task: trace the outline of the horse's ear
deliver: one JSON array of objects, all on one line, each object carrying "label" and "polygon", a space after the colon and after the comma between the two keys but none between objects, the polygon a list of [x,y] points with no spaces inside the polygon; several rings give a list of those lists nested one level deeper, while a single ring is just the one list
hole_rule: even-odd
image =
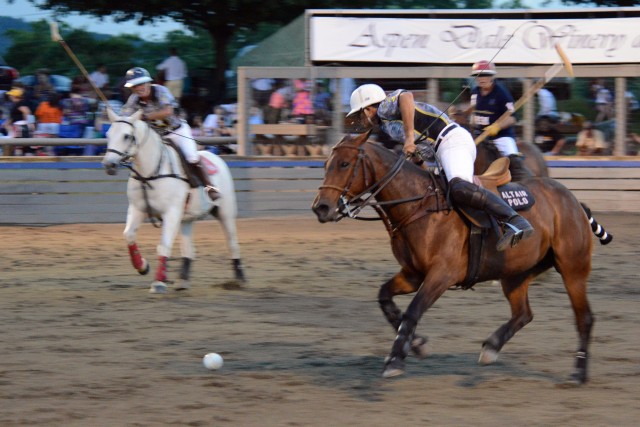
[{"label": "horse's ear", "polygon": [[140,119],[142,116],[144,112],[142,109],[139,109],[137,112],[130,116],[130,118],[132,121],[136,121]]},{"label": "horse's ear", "polygon": [[116,114],[112,109],[112,108],[107,107],[107,112],[108,118],[110,122],[114,122],[118,120],[118,116]]},{"label": "horse's ear", "polygon": [[371,134],[372,130],[373,129],[370,129],[356,137],[354,141],[357,146],[361,145],[368,140]]}]

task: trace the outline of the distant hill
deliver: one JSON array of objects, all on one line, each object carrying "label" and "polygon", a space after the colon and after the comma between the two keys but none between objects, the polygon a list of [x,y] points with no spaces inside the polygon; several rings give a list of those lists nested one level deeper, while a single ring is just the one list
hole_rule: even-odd
[{"label": "distant hill", "polygon": [[31,27],[30,23],[23,20],[5,16],[0,16],[0,56],[4,54],[11,45],[11,39],[5,35],[5,32],[12,29],[24,31],[28,31]]}]

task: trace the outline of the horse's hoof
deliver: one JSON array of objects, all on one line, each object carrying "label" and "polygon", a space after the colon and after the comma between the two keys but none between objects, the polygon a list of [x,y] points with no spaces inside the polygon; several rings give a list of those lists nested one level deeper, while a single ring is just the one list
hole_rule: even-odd
[{"label": "horse's hoof", "polygon": [[137,270],[140,275],[144,275],[148,274],[150,270],[150,266],[149,262],[145,259],[143,257],[143,266],[139,269]]},{"label": "horse's hoof", "polygon": [[176,291],[180,291],[189,290],[190,288],[190,282],[191,281],[182,279],[178,281],[178,283],[175,288]]},{"label": "horse's hoof", "polygon": [[167,293],[167,285],[162,282],[158,281],[154,281],[156,282],[153,282],[149,290],[149,293],[154,294],[163,294]]},{"label": "horse's hoof", "polygon": [[382,375],[383,378],[390,378],[394,377],[399,376],[405,373],[405,368],[404,370],[405,365],[403,360],[401,360],[397,357],[388,358],[388,356],[385,360],[385,366]]},{"label": "horse's hoof", "polygon": [[429,350],[428,345],[427,338],[415,336],[411,343],[411,350],[416,357],[420,359],[426,358],[429,354]]},{"label": "horse's hoof", "polygon": [[487,365],[492,364],[496,362],[498,358],[498,352],[490,347],[484,346],[481,351],[480,356],[478,362],[481,365]]}]

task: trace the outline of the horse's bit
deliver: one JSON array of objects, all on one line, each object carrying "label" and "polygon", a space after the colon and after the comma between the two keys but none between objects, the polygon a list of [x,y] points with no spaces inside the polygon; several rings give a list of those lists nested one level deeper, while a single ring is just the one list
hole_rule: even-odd
[{"label": "horse's bit", "polygon": [[[368,158],[362,146],[357,147],[348,145],[344,146],[337,146],[332,149],[335,150],[345,148],[358,150],[357,161],[353,168],[353,172],[344,188],[330,185],[323,185],[318,188],[322,189],[325,188],[337,190],[341,192],[339,199],[338,212],[341,216],[335,220],[338,221],[347,216],[354,219],[367,220],[380,220],[380,217],[370,218],[358,217],[359,213],[367,206],[371,206],[381,215],[380,206],[387,205],[398,204],[422,199],[424,196],[419,196],[383,202],[377,202],[373,201],[375,196],[387,186],[400,171],[405,160],[405,157],[399,156],[397,161],[387,173],[377,181],[370,185],[367,170],[373,170],[370,164],[370,160],[364,161]],[[352,185],[359,172],[361,166],[366,189],[354,196],[350,191]],[[361,198],[368,194],[367,198]]]}]

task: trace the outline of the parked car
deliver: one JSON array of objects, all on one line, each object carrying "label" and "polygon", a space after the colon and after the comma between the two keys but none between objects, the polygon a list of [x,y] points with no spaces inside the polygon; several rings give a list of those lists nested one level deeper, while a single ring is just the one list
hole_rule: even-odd
[{"label": "parked car", "polygon": [[[50,80],[56,92],[61,93],[66,93],[70,92],[72,80],[66,76],[58,75],[50,75]],[[33,87],[36,83],[36,75],[28,75],[17,79],[28,87]]]},{"label": "parked car", "polygon": [[14,80],[19,79],[20,76],[18,71],[14,68],[9,66],[0,65],[0,91],[6,91],[10,90]]}]

